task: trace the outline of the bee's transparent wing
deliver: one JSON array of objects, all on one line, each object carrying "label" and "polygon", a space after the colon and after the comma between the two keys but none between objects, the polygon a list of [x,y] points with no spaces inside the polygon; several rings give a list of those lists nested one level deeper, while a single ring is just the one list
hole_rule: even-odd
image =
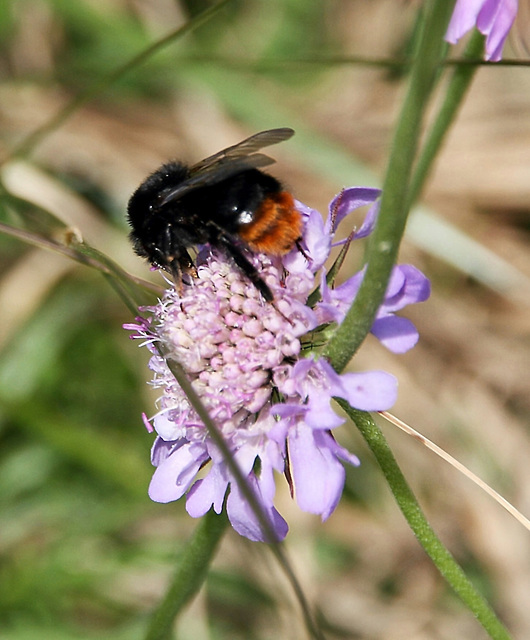
[{"label": "bee's transparent wing", "polygon": [[192,174],[186,180],[170,191],[163,194],[157,205],[161,207],[176,199],[180,198],[190,192],[201,187],[215,184],[229,177],[247,169],[262,167],[275,163],[273,159],[263,154],[254,154],[250,156],[230,160],[225,163],[219,162],[215,165],[206,168],[200,172]]},{"label": "bee's transparent wing", "polygon": [[248,157],[265,147],[273,145],[288,139],[294,135],[294,130],[287,128],[280,128],[263,131],[255,134],[237,144],[227,148],[203,160],[195,165],[191,169],[192,173],[204,171],[220,162],[223,163],[234,159],[238,159]]},{"label": "bee's transparent wing", "polygon": [[159,206],[163,206],[172,201],[199,187],[217,183],[244,170],[266,166],[275,163],[273,159],[266,155],[257,152],[264,147],[279,143],[292,137],[294,130],[287,128],[279,128],[260,132],[199,162],[191,167],[189,177],[163,197],[159,202]]}]

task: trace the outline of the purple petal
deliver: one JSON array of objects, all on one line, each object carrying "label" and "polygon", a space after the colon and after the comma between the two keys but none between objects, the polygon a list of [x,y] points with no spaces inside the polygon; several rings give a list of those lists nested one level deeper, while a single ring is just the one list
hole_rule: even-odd
[{"label": "purple petal", "polygon": [[364,275],[365,269],[354,275],[336,288],[329,288],[323,272],[320,285],[322,300],[316,305],[315,312],[320,323],[333,321],[338,323],[342,322],[346,313],[354,299],[358,291]]},{"label": "purple petal", "polygon": [[447,31],[444,39],[453,45],[466,33],[474,27],[478,15],[485,0],[457,0]]},{"label": "purple petal", "polygon": [[201,517],[213,506],[216,513],[221,513],[225,495],[228,485],[228,477],[223,465],[214,464],[205,478],[194,483],[187,496],[186,503],[186,509],[189,515],[193,517]]},{"label": "purple petal", "polygon": [[397,379],[392,375],[382,371],[369,371],[360,373],[346,373],[341,375],[343,386],[346,392],[345,395],[339,394],[347,400],[352,407],[366,411],[380,411],[389,409],[395,402],[397,398]]},{"label": "purple petal", "polygon": [[[305,254],[310,262],[309,267],[313,273],[318,271],[328,258],[331,248],[331,237],[328,231],[325,230],[323,220],[321,215],[317,210],[309,209],[307,215],[301,244]],[[302,253],[298,250],[289,253],[283,260],[284,265],[290,273],[296,273],[303,269],[307,269],[307,261]]]},{"label": "purple petal", "polygon": [[[257,517],[247,500],[241,493],[236,482],[231,482],[231,489],[227,501],[227,513],[232,527],[241,535],[253,541],[270,542]],[[278,542],[284,539],[288,531],[288,526],[286,522],[270,502],[264,500],[260,488],[259,484],[254,474],[251,474],[247,479],[256,497],[269,521],[270,525],[275,537],[274,541]]]},{"label": "purple petal", "polygon": [[[284,448],[290,421],[284,419],[280,419],[271,427],[268,433],[269,439],[278,445],[283,449]],[[275,405],[270,408],[271,415],[275,415],[275,408],[281,405]]]},{"label": "purple petal", "polygon": [[356,230],[354,235],[354,239],[360,239],[366,237],[371,234],[376,224],[381,202],[377,201],[370,207],[364,220],[360,228]]},{"label": "purple petal", "polygon": [[391,298],[401,292],[405,284],[406,280],[405,273],[397,266],[393,267],[385,295],[384,304],[388,298]]},{"label": "purple petal", "polygon": [[310,397],[307,411],[303,421],[311,428],[318,430],[331,430],[343,424],[345,420],[338,415],[332,408],[330,402],[332,393],[330,392],[313,393]]},{"label": "purple petal", "polygon": [[243,446],[233,453],[233,460],[237,465],[243,476],[247,476],[251,471],[254,465],[256,459],[257,453],[255,448],[248,446]]},{"label": "purple petal", "polygon": [[[259,481],[260,489],[266,503],[272,505],[276,491],[276,487],[274,473],[275,464],[271,464],[271,461],[266,454],[260,456],[261,462],[261,467]],[[282,459],[282,469],[284,464]]]},{"label": "purple petal", "polygon": [[399,265],[394,267],[385,299],[378,313],[379,316],[403,309],[407,305],[425,301],[430,295],[430,282],[428,278],[417,269],[410,265]]},{"label": "purple petal", "polygon": [[307,411],[306,405],[303,405],[296,401],[292,403],[288,402],[276,404],[272,406],[270,410],[272,414],[281,418],[289,418],[297,416]]},{"label": "purple petal", "polygon": [[346,462],[354,466],[359,466],[360,462],[359,458],[350,452],[346,449],[340,446],[332,436],[329,443],[329,448],[337,458]]},{"label": "purple petal", "polygon": [[[352,187],[342,190],[331,202],[329,208],[329,215],[325,225],[325,228],[328,233],[334,233],[340,223],[345,217],[358,208],[375,202],[381,193],[380,189],[361,187]],[[365,226],[366,221],[364,222],[361,228]]]},{"label": "purple petal", "polygon": [[297,429],[289,439],[289,446],[291,465],[296,493],[296,499],[301,509],[309,513],[320,514],[323,520],[329,517],[337,505],[342,493],[345,477],[345,471],[343,466],[337,459],[330,449],[329,444],[332,439],[328,432],[314,431],[302,423],[298,425]]},{"label": "purple petal", "polygon": [[303,358],[298,360],[290,370],[290,376],[295,383],[296,392],[301,396],[302,400],[306,400],[308,396],[313,390],[313,384],[309,379],[309,375],[315,364],[314,360],[311,358]]},{"label": "purple petal", "polygon": [[477,27],[481,33],[487,35],[486,46],[486,60],[497,61],[501,59],[503,46],[516,17],[518,7],[517,0],[486,0],[477,18]]},{"label": "purple petal", "polygon": [[151,463],[157,467],[169,456],[172,450],[184,445],[187,442],[184,438],[180,441],[166,441],[161,438],[158,435],[153,444],[151,451]]},{"label": "purple petal", "polygon": [[425,301],[429,298],[431,291],[429,279],[420,271],[412,265],[404,264],[398,267],[401,272],[405,277],[405,290],[402,298],[403,306]]},{"label": "purple petal", "polygon": [[363,269],[352,276],[340,285],[332,289],[327,286],[327,284],[323,285],[322,290],[323,299],[328,302],[331,301],[338,301],[348,305],[349,306],[353,301],[358,292],[366,270],[366,266]]},{"label": "purple petal", "polygon": [[197,447],[192,445],[187,444],[182,446],[170,454],[156,469],[151,481],[148,492],[151,499],[156,502],[165,503],[179,499],[186,491],[199,469],[202,463],[206,458],[206,454],[199,457],[197,455]]},{"label": "purple petal", "polygon": [[457,0],[445,38],[448,42],[455,44],[463,35],[476,26],[481,33],[487,36],[485,59],[495,61],[500,60],[504,43],[516,17],[518,6],[517,0]]},{"label": "purple petal", "polygon": [[154,417],[153,422],[154,428],[159,436],[168,441],[173,441],[183,436],[183,430],[184,432],[182,425],[177,425],[170,417],[172,412],[166,410],[159,413]]},{"label": "purple petal", "polygon": [[419,334],[414,325],[409,319],[391,315],[383,317],[376,320],[373,324],[371,330],[372,334],[376,336],[385,347],[394,353],[404,353],[415,346],[419,338]]}]

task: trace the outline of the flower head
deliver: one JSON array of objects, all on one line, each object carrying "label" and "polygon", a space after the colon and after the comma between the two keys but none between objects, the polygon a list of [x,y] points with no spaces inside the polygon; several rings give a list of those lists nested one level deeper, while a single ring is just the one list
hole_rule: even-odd
[{"label": "flower head", "polygon": [[[344,217],[366,203],[373,206],[357,233],[360,238],[371,232],[377,213],[377,189],[348,189],[332,202],[326,223],[318,212],[297,203],[305,225],[300,247],[280,259],[261,254],[248,255],[274,296],[273,304],[265,302],[254,285],[219,251],[203,248],[197,259],[197,276],[179,292],[170,287],[158,305],[148,308],[151,317],[126,326],[151,349],[152,385],[162,390],[157,412],[150,422],[158,434],[152,449],[152,461],[156,468],[148,491],[153,500],[165,503],[186,495],[187,512],[197,518],[212,508],[219,513],[225,504],[233,529],[252,540],[268,539],[263,526],[241,490],[221,452],[166,364],[171,359],[179,362],[217,428],[278,540],[286,536],[288,525],[274,507],[275,471],[286,475],[300,507],[325,519],[333,512],[341,496],[345,478],[344,462],[357,465],[359,460],[336,442],[331,431],[345,421],[333,409],[333,397],[340,397],[358,409],[372,411],[390,409],[397,396],[397,380],[385,371],[374,371],[339,374],[312,350],[315,332],[329,323],[340,323],[357,292],[363,271],[333,290],[324,276],[316,279],[331,251],[336,227]],[[372,331],[389,348],[400,353],[413,345],[418,334],[410,322],[394,314],[408,304],[428,297],[428,280],[411,266],[396,267]],[[317,283],[321,289],[321,298],[311,309],[306,300]]]},{"label": "flower head", "polygon": [[502,58],[503,47],[508,34],[515,20],[518,8],[518,0],[457,0],[445,38],[448,42],[455,44],[461,37],[475,26],[486,38],[486,45],[485,60],[498,61]]}]

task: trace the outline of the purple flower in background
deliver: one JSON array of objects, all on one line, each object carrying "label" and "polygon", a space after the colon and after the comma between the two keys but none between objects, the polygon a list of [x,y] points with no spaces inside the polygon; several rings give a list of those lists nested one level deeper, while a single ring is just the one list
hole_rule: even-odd
[{"label": "purple flower in background", "polygon": [[486,38],[486,60],[497,61],[501,59],[503,46],[517,14],[518,6],[517,0],[457,0],[456,4],[445,38],[448,42],[455,44],[461,37],[475,26]]},{"label": "purple flower in background", "polygon": [[[333,397],[343,398],[353,407],[368,411],[388,410],[396,400],[397,380],[383,370],[337,374],[326,360],[314,352],[315,332],[329,323],[340,323],[358,290],[363,275],[362,271],[334,289],[326,283],[325,275],[315,277],[331,253],[335,231],[340,221],[364,204],[371,208],[353,238],[368,236],[375,222],[379,190],[354,188],[343,191],[331,204],[326,223],[319,213],[297,202],[305,224],[301,246],[280,259],[260,254],[248,256],[274,295],[274,303],[266,303],[254,285],[221,253],[205,247],[197,259],[197,277],[179,293],[169,288],[157,306],[144,309],[152,315],[126,326],[151,349],[152,386],[162,390],[156,415],[148,422],[158,434],[152,449],[152,461],[156,469],[148,491],[152,500],[165,503],[186,496],[186,509],[191,516],[200,517],[212,508],[219,514],[225,503],[230,522],[237,532],[252,540],[267,540],[266,532],[231,473],[229,466],[167,366],[166,360],[177,360],[186,372],[191,383],[225,441],[277,540],[283,539],[289,527],[274,506],[275,472],[285,475],[301,509],[328,518],[341,498],[345,477],[344,463],[359,465],[358,459],[338,444],[331,431],[345,421],[333,409]],[[417,332],[411,322],[394,314],[406,305],[427,299],[429,292],[428,280],[410,265],[396,266],[371,332],[394,352],[404,352],[417,341]],[[320,284],[321,298],[311,309],[306,303],[316,284]],[[153,345],[159,344],[164,358]]]}]

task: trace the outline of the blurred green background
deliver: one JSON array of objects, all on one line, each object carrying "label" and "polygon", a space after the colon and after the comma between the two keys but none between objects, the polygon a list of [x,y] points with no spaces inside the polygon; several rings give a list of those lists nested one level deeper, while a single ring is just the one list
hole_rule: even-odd
[{"label": "blurred green background", "polygon": [[[299,199],[325,213],[328,201],[345,185],[379,185],[406,80],[400,67],[385,63],[405,57],[415,25],[416,6],[394,0],[258,0],[229,2],[212,19],[105,84],[105,79],[156,42],[212,5],[208,1],[144,0],[8,0],[0,3],[0,145],[2,193],[0,221],[61,238],[64,231],[57,219],[130,272],[161,284],[129,247],[125,214],[128,197],[145,176],[170,157],[194,162],[257,131],[281,125],[296,128],[295,139],[274,149],[274,170]],[[148,387],[147,356],[120,326],[133,316],[99,272],[0,234],[0,639],[139,638],[195,525],[182,504],[154,505],[148,499],[150,436],[142,425],[141,412],[153,413],[155,396]],[[449,450],[525,512],[530,513],[529,377],[530,349],[529,321],[530,83],[528,69],[482,68],[440,159],[424,201],[449,228],[448,241],[420,211],[403,246],[402,260],[420,267],[433,279],[433,299],[405,313],[420,327],[421,342],[411,353],[396,358],[370,339],[353,364],[359,368],[385,368],[400,377],[400,397],[395,413]],[[354,429],[344,429],[340,439],[363,460],[360,469],[349,469],[345,499],[327,523],[300,512],[280,485],[278,506],[292,527],[286,545],[308,597],[317,604],[328,638],[406,639],[484,638],[485,634],[447,588],[408,530],[370,456]],[[468,481],[390,425],[382,424],[405,472],[438,533],[518,638],[530,637],[530,558],[527,532]],[[305,638],[293,595],[268,550],[228,532],[205,588],[177,624],[179,639]],[[28,139],[38,128],[54,122],[44,136]],[[53,119],[78,100],[69,118]],[[360,255],[352,255],[349,271],[356,269]],[[79,99],[97,86],[89,101]]]}]

